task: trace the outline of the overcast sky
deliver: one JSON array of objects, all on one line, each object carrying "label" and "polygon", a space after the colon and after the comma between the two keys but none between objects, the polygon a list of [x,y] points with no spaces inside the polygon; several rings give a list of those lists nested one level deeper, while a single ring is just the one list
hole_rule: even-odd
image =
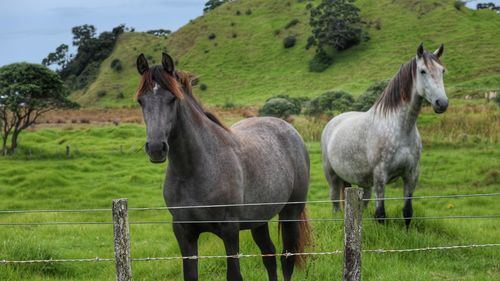
[{"label": "overcast sky", "polygon": [[114,27],[123,23],[130,27],[135,27],[137,31],[142,31],[161,28],[175,30],[182,26],[190,20],[203,14],[203,8],[206,0],[1,0],[0,5],[0,66],[5,64],[22,61],[38,63],[58,46],[63,43],[70,45],[72,40],[71,28],[78,25],[91,24],[97,28],[97,33],[110,30]]},{"label": "overcast sky", "polygon": [[[130,27],[135,27],[137,31],[142,31],[161,28],[173,30],[177,29],[192,19],[202,15],[204,4],[207,0],[1,0],[0,5],[0,66],[5,64],[22,61],[38,63],[58,46],[63,43],[71,46],[72,37],[71,28],[78,25],[91,24],[97,28],[97,32],[108,31],[122,23]],[[470,1],[467,5],[474,8],[478,2],[494,2],[500,6],[500,0],[488,0],[486,1]]]}]

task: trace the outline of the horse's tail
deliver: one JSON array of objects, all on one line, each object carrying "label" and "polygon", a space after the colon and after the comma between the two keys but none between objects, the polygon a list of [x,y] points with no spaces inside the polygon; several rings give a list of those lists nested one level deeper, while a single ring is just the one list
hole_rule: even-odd
[{"label": "horse's tail", "polygon": [[[295,223],[297,228],[297,236],[293,238],[295,242],[293,248],[292,253],[304,253],[305,248],[312,243],[312,230],[310,224],[308,220],[307,211],[305,206],[297,218],[297,222],[285,222],[286,224]],[[305,268],[306,260],[307,256],[299,254],[294,256],[295,258],[294,263],[297,268],[301,270]],[[286,235],[282,231],[282,222],[279,222],[278,228],[279,236]]]},{"label": "horse's tail", "polygon": [[[311,226],[308,220],[307,211],[305,207],[302,211],[299,216],[298,237],[296,247],[297,253],[304,253],[304,249],[312,243],[312,231]],[[307,255],[298,255],[295,260],[295,264],[300,270],[304,269],[306,262]]]}]

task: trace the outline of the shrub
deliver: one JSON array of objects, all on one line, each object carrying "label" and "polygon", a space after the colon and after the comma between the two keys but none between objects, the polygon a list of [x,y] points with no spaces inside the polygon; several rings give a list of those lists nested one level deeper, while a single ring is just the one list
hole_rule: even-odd
[{"label": "shrub", "polygon": [[321,50],[318,50],[312,60],[310,61],[309,66],[309,70],[312,72],[322,72],[326,70],[329,66],[333,64],[333,58],[325,52]]},{"label": "shrub", "polygon": [[307,40],[307,42],[305,48],[306,50],[310,49],[314,44],[315,46],[315,42],[316,42],[313,36],[310,36]]},{"label": "shrub", "polygon": [[292,19],[285,27],[285,29],[288,29],[298,24],[299,22],[299,20],[297,19]]},{"label": "shrub", "polygon": [[289,36],[285,38],[284,37],[283,44],[284,44],[284,48],[290,48],[294,47],[296,43],[296,39],[295,36]]},{"label": "shrub", "polygon": [[454,5],[455,9],[460,10],[465,6],[465,3],[464,2],[460,0],[456,0],[454,3]]},{"label": "shrub", "polygon": [[208,35],[208,39],[211,40],[215,39],[216,38],[216,34],[215,33],[211,33]]},{"label": "shrub", "polygon": [[354,101],[354,99],[351,94],[343,91],[333,91],[324,93],[308,102],[304,112],[304,114],[311,116],[318,116],[324,114],[332,116],[346,111],[350,109]]},{"label": "shrub", "polygon": [[246,10],[245,14],[247,15],[251,15],[252,14],[252,10],[251,9],[247,9],[249,10]]},{"label": "shrub", "polygon": [[275,98],[268,100],[260,110],[259,108],[259,115],[262,116],[271,116],[286,119],[291,115],[292,115],[295,108],[295,105],[289,101],[283,98]]},{"label": "shrub", "polygon": [[237,38],[238,37],[237,33],[232,33],[232,38]]},{"label": "shrub", "polygon": [[308,11],[309,10],[313,8],[313,4],[311,3],[307,3],[305,7]]},{"label": "shrub", "polygon": [[107,95],[107,92],[104,90],[99,90],[96,95],[97,95],[97,97],[101,98]]},{"label": "shrub", "polygon": [[208,87],[206,84],[202,83],[200,83],[200,87],[199,85],[201,91],[205,91],[209,88]]},{"label": "shrub", "polygon": [[281,33],[281,30],[280,29],[276,29],[274,32],[274,35],[277,36]]},{"label": "shrub", "polygon": [[123,69],[123,67],[120,60],[118,59],[114,59],[111,63],[111,67],[114,71],[119,72]]},{"label": "shrub", "polygon": [[236,13],[237,16],[241,15],[241,11],[237,10]]},{"label": "shrub", "polygon": [[123,93],[124,92],[120,92],[116,95],[116,99],[123,99],[125,97]]},{"label": "shrub", "polygon": [[373,83],[361,96],[358,97],[356,101],[352,106],[352,110],[357,111],[366,111],[370,109],[378,98],[380,96],[387,86],[389,82],[389,80],[384,80]]},{"label": "shrub", "polygon": [[301,113],[303,107],[309,100],[309,98],[307,97],[291,97],[288,95],[282,94],[271,97],[265,101],[267,102],[273,99],[280,98],[284,99],[292,103],[294,106],[293,111],[292,109],[291,114],[297,115]]}]

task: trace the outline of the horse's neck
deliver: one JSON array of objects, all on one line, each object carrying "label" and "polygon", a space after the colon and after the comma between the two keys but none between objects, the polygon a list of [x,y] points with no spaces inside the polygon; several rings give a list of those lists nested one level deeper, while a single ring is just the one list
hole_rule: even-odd
[{"label": "horse's neck", "polygon": [[383,123],[385,128],[389,127],[392,130],[398,131],[403,135],[407,135],[413,133],[419,113],[420,113],[422,104],[422,97],[416,93],[416,89],[412,89],[412,97],[410,101],[402,104],[400,107],[389,113],[387,115],[377,111],[376,109],[371,110],[372,114],[375,114],[377,122]]},{"label": "horse's neck", "polygon": [[184,176],[191,175],[200,171],[204,166],[209,164],[217,153],[228,148],[223,146],[233,142],[229,132],[224,129],[210,120],[198,109],[187,101],[183,101],[179,106],[178,116],[169,141],[169,164],[172,170],[175,174]]},{"label": "horse's neck", "polygon": [[410,133],[413,131],[416,126],[416,122],[421,110],[422,104],[422,97],[418,94],[414,88],[412,91],[412,96],[411,100],[407,103],[403,104],[399,113],[400,126],[403,132]]}]

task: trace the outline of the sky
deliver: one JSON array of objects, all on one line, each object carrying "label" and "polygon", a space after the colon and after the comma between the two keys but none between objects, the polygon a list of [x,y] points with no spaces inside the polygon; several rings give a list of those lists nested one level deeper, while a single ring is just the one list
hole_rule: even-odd
[{"label": "sky", "polygon": [[[169,29],[174,31],[185,24],[190,20],[202,15],[204,5],[207,0],[1,0],[0,6],[0,65],[23,61],[38,63],[58,46],[63,43],[71,46],[72,39],[71,28],[78,25],[91,24],[97,28],[97,33],[108,31],[120,24],[125,24],[130,27],[134,27],[138,31],[144,31],[152,29]],[[500,6],[500,0],[489,0],[468,1],[467,7],[475,7],[478,2],[493,2]]]},{"label": "sky", "polygon": [[24,61],[34,63],[38,63],[58,46],[63,43],[71,46],[72,39],[71,28],[78,25],[91,24],[95,26],[98,32],[109,31],[120,24],[136,28],[136,31],[144,31],[154,29],[169,29],[174,31],[191,20],[203,14],[203,8],[206,0],[1,0],[0,5],[0,53],[0,66],[10,63]]}]

